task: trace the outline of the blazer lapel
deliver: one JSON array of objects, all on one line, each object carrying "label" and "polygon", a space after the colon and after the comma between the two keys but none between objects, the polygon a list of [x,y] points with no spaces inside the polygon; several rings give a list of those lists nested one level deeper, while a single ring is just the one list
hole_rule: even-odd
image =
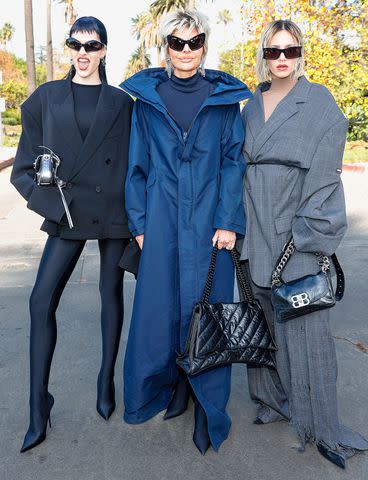
[{"label": "blazer lapel", "polygon": [[76,161],[72,173],[72,177],[75,177],[86,164],[102,142],[115,121],[119,110],[113,100],[113,96],[108,84],[102,83],[101,91],[95,114],[91,126],[79,153],[77,163]]},{"label": "blazer lapel", "polygon": [[276,130],[287,120],[299,111],[299,103],[304,103],[307,98],[307,92],[309,91],[310,85],[303,75],[288,95],[281,100],[270,117],[267,122],[264,122],[264,114],[263,101],[261,91],[259,91],[259,97],[256,99],[260,102],[258,110],[260,113],[263,125],[256,136],[252,151],[252,157],[255,158],[262,147]]},{"label": "blazer lapel", "polygon": [[75,158],[79,155],[80,150],[83,144],[83,140],[80,133],[76,120],[74,110],[74,101],[71,86],[71,80],[65,80],[65,84],[63,84],[60,93],[56,99],[55,103],[50,104],[50,109],[58,131],[62,136],[64,138],[65,144],[72,152]]},{"label": "blazer lapel", "polygon": [[254,98],[249,101],[249,108],[247,105],[248,110],[247,115],[247,122],[250,132],[255,140],[264,126],[264,122],[263,109],[261,102],[262,102],[261,93],[259,89],[257,89],[254,94]]}]

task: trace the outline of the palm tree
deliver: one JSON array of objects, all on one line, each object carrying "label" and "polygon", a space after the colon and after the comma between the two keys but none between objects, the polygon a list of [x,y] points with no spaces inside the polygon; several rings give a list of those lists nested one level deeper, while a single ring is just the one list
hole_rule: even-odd
[{"label": "palm tree", "polygon": [[188,4],[188,0],[154,0],[150,6],[150,10],[155,17],[158,18],[164,14],[170,11],[187,8]]},{"label": "palm tree", "polygon": [[[128,78],[134,74],[138,72],[144,68],[149,67],[151,64],[149,55],[145,53],[144,56],[144,61],[142,61],[143,55],[141,46],[136,49],[136,50],[132,55],[127,65],[124,76],[124,79]],[[144,64],[145,66],[142,65]]]},{"label": "palm tree", "polygon": [[143,68],[147,68],[146,61],[147,42],[147,38],[146,33],[149,22],[149,12],[145,11],[139,14],[135,17],[131,19],[132,25],[132,32],[135,37],[140,43],[140,47],[141,59]]},{"label": "palm tree", "polygon": [[233,21],[233,19],[229,10],[228,9],[224,9],[218,13],[218,18],[217,22],[218,24],[223,23],[225,28],[226,28],[227,25]]},{"label": "palm tree", "polygon": [[146,27],[144,31],[145,41],[148,48],[156,47],[157,57],[157,65],[160,65],[161,61],[161,52],[162,44],[161,37],[159,33],[159,25],[161,17],[156,15],[150,10],[147,16],[147,22]]},{"label": "palm tree", "polygon": [[65,14],[65,21],[69,27],[74,23],[77,17],[77,13],[75,9],[73,4],[73,0],[59,0],[59,4],[60,3],[66,4],[65,11],[64,16]]},{"label": "palm tree", "polygon": [[47,42],[46,46],[47,50],[46,55],[46,63],[47,81],[49,81],[53,80],[53,49],[52,42],[51,19],[51,0],[46,0],[47,20]]},{"label": "palm tree", "polygon": [[12,38],[15,31],[14,27],[8,22],[6,22],[0,31],[0,43],[4,46],[4,50],[6,50],[7,44]]},{"label": "palm tree", "polygon": [[33,23],[32,0],[25,0],[24,6],[25,10],[25,25],[26,47],[26,53],[27,75],[28,90],[29,94],[33,93],[36,87],[35,59],[34,52],[34,46]]}]

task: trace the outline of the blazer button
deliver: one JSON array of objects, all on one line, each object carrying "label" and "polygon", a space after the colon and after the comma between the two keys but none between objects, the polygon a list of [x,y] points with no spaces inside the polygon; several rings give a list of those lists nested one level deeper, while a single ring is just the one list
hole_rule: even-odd
[{"label": "blazer button", "polygon": [[105,160],[105,162],[108,166],[111,162],[111,159],[109,158]]},{"label": "blazer button", "polygon": [[92,223],[95,224],[99,224],[99,220],[96,218],[94,219],[93,219]]},{"label": "blazer button", "polygon": [[101,186],[96,186],[96,189],[95,189],[97,193],[101,193],[102,191],[102,190]]},{"label": "blazer button", "polygon": [[66,185],[68,189],[72,189],[73,188],[73,184],[71,182],[67,182],[67,185]]}]

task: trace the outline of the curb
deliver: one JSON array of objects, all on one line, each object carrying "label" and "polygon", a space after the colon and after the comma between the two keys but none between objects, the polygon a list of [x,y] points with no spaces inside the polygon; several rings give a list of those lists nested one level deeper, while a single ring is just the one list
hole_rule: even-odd
[{"label": "curb", "polygon": [[343,170],[348,171],[354,172],[363,173],[366,171],[366,165],[362,164],[343,164]]},{"label": "curb", "polygon": [[0,160],[0,171],[10,166],[14,163],[15,158],[13,157],[6,160]]}]

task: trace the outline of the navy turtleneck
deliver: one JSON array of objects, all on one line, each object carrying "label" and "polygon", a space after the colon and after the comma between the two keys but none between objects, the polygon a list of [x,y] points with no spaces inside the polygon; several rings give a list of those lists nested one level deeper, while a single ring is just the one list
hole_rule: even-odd
[{"label": "navy turtleneck", "polygon": [[212,90],[212,84],[199,74],[199,72],[188,78],[177,78],[174,74],[166,81],[157,86],[157,90],[171,116],[175,119],[176,123],[182,128],[183,132],[188,132],[192,122],[206,98],[209,96]]}]

